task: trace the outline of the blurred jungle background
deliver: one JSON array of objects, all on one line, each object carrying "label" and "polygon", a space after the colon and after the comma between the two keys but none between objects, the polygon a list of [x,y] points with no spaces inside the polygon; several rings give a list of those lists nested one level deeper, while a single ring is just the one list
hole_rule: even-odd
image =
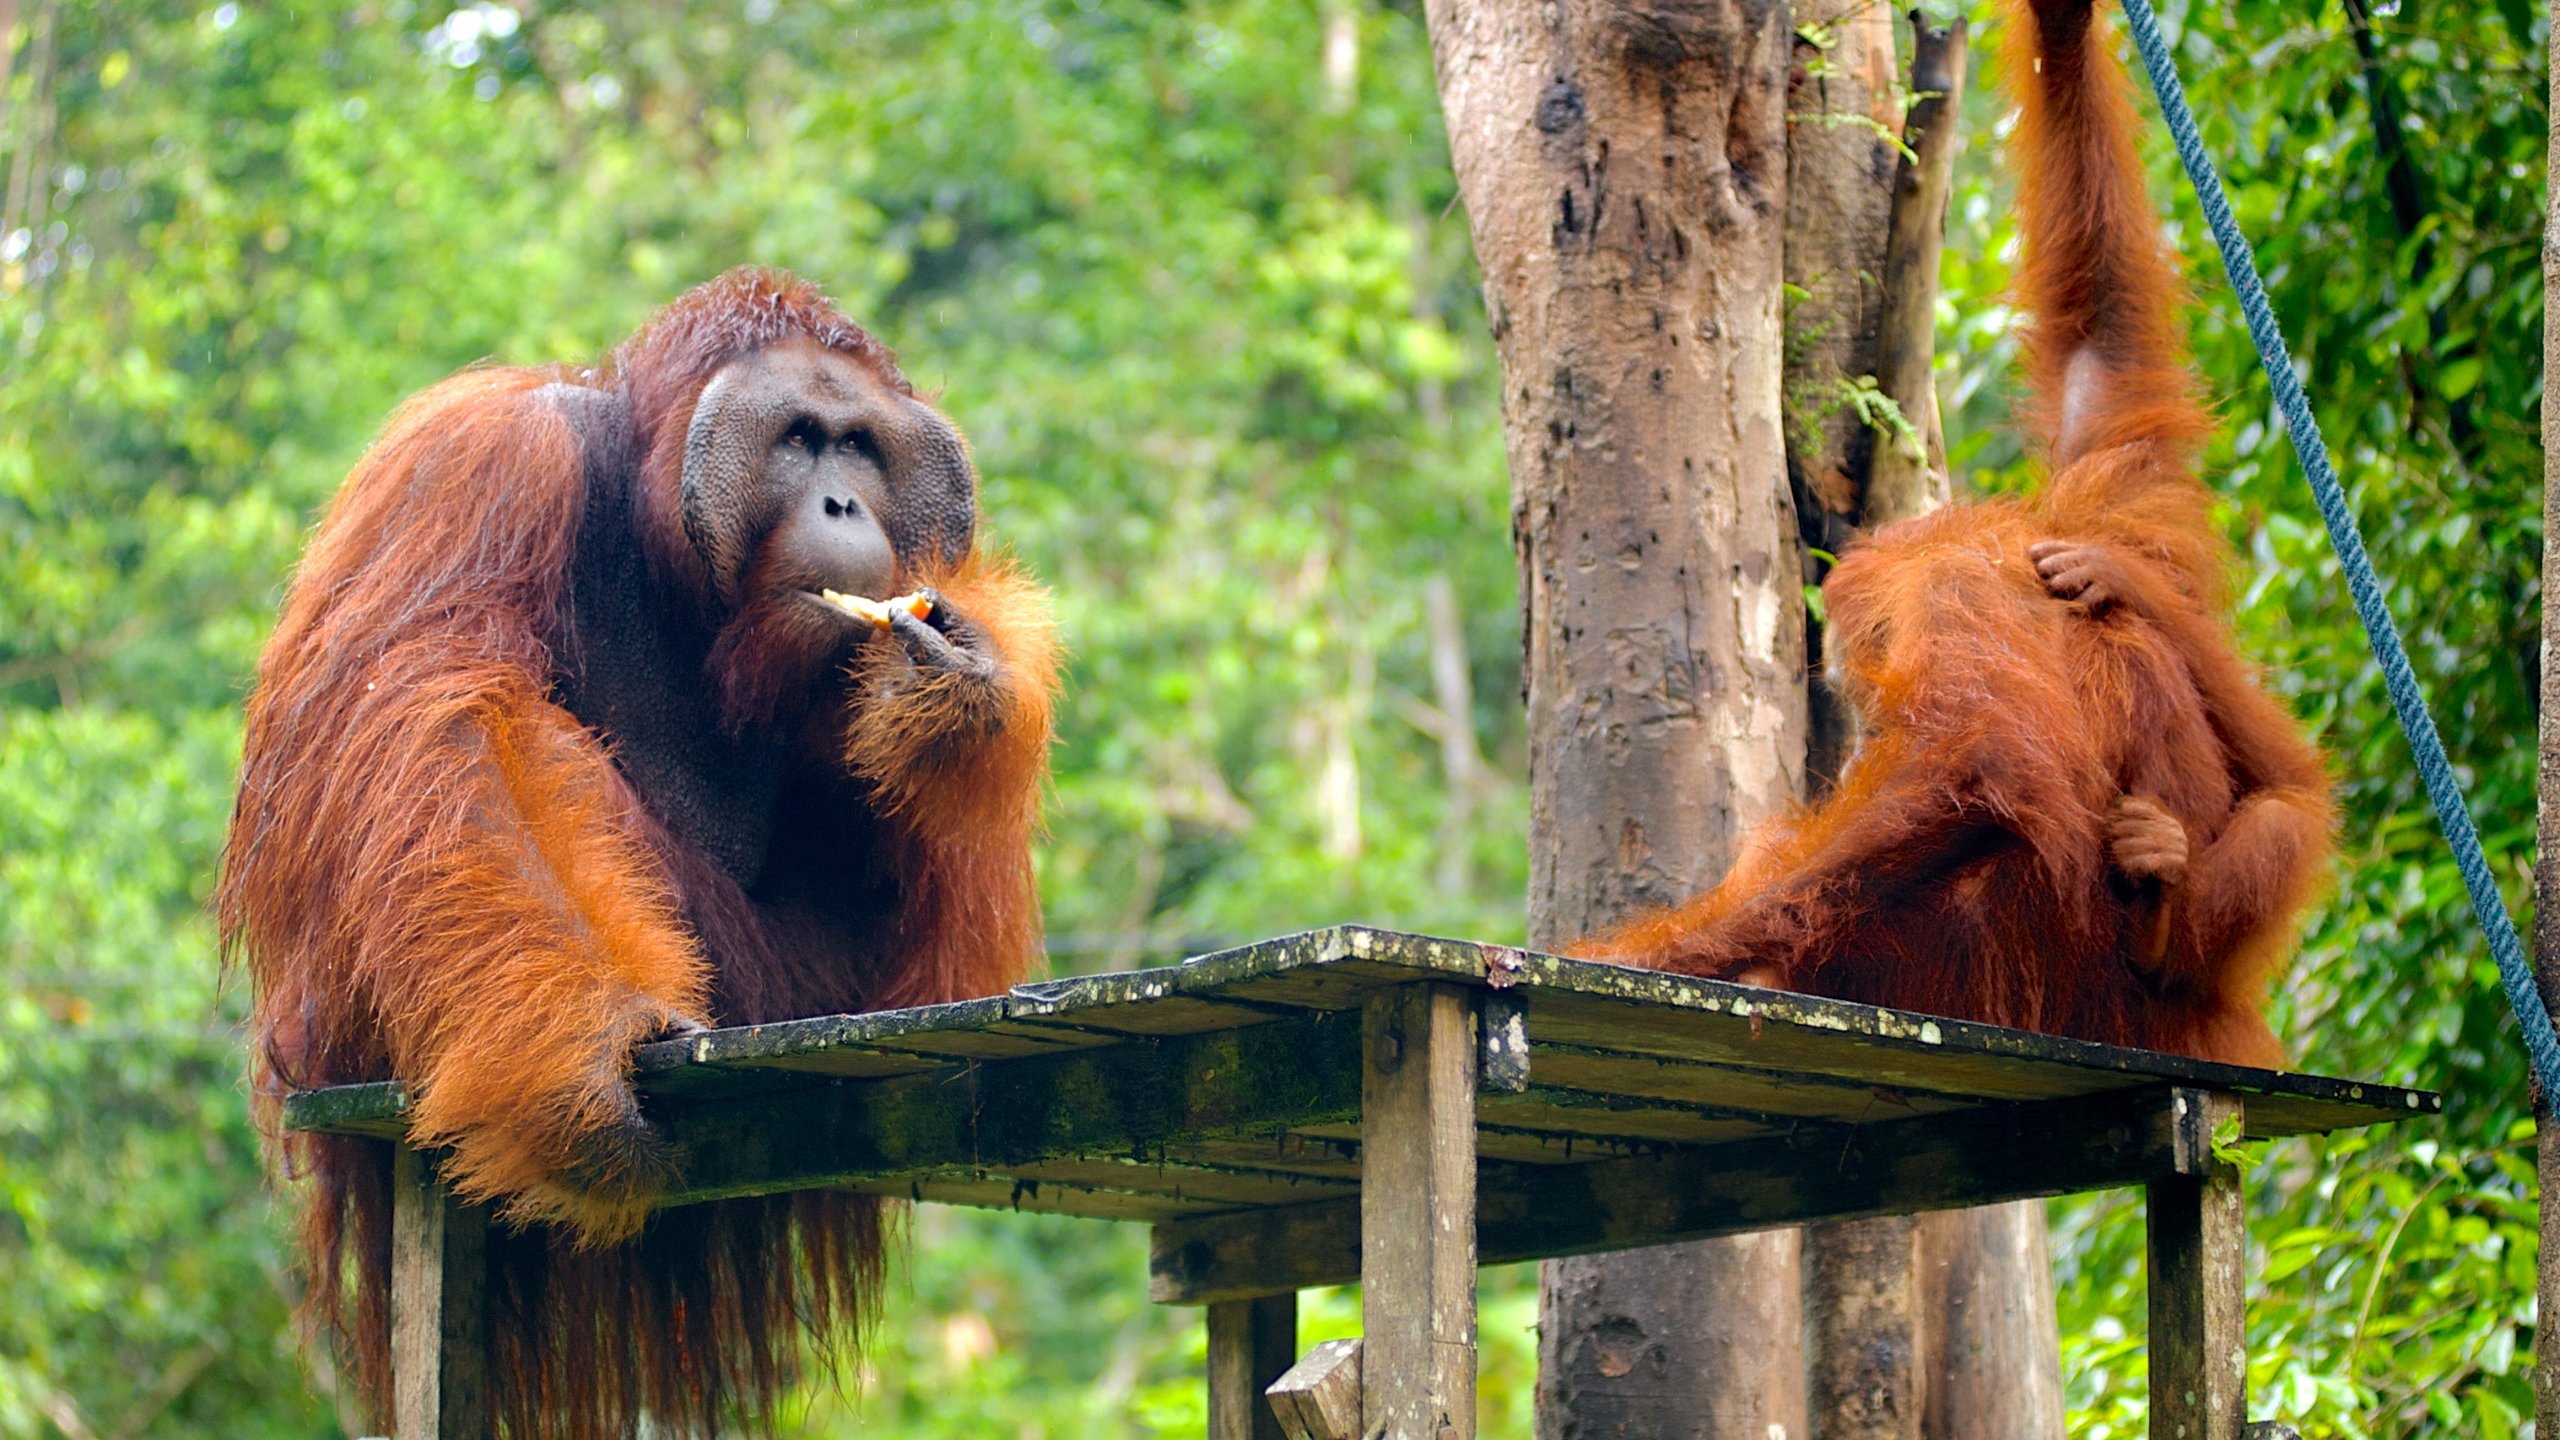
[{"label": "blurred jungle background", "polygon": [[[223,985],[203,907],[230,798],[245,681],[300,537],[397,398],[472,361],[592,357],[685,286],[744,260],[816,276],[890,342],[975,441],[991,521],[1058,590],[1074,657],[1044,880],[1060,973],[1162,961],[1207,944],[1349,918],[1498,939],[1519,937],[1526,811],[1514,586],[1493,363],[1413,0],[663,0],[626,4],[0,2],[0,1119],[0,1437],[317,1437],[343,1433],[332,1377],[297,1357],[279,1245],[243,1107],[239,984]],[[2182,59],[2512,896],[2522,902],[2532,828],[2544,22],[2527,0],[2172,0]],[[2503,1003],[2185,191],[2157,146],[2158,193],[2206,298],[2195,338],[2229,423],[2216,449],[2245,640],[2333,752],[2347,815],[2340,882],[2293,971],[2277,1020],[2305,1067],[2443,1088],[2445,1122],[2274,1149],[2254,1189],[2253,1393],[2314,1436],[2518,1435],[2530,1403],[2532,1219],[2524,1073]],[[1097,1437],[1199,1434],[1199,1316],[1149,1307],[1138,1232],[940,1210],[917,1215],[880,1341],[840,1385],[813,1383],[783,1421],[786,1436]],[[1950,226],[1938,377],[1958,473],[1979,490],[2025,478],[2004,410],[2013,346],[1997,96],[1976,86]],[[2054,1207],[2075,1435],[2140,1435],[2141,1233],[2130,1195]],[[1528,1433],[1534,1275],[1487,1273],[1487,1433]],[[1314,1337],[1356,1327],[1352,1296],[1317,1298]]]}]

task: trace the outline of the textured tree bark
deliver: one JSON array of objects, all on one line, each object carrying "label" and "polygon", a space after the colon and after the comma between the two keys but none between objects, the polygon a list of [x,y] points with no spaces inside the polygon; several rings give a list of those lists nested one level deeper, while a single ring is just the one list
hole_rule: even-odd
[{"label": "textured tree bark", "polygon": [[1805,1435],[1804,1356],[1799,1342],[1797,1230],[1786,1230],[1549,1263],[1541,1273],[1540,1376],[1535,1434],[1542,1440],[1584,1440],[1588,1437],[1658,1437],[1662,1440],[1764,1440]]},{"label": "textured tree bark", "polygon": [[[1874,98],[1850,81],[1893,65],[1889,12],[1872,6],[1832,23],[1828,89],[1816,92],[1800,64],[1792,106],[1787,272],[1800,293],[1789,316],[1790,410],[1824,422],[1791,424],[1791,470],[1798,480],[1799,513],[1820,519],[1807,537],[1843,544],[1849,523],[1869,529],[1933,509],[1949,497],[1932,380],[1938,269],[1969,47],[1961,18],[1942,28],[1915,14],[1909,116],[1870,109],[1879,123],[1899,124],[1903,147],[1886,146],[1877,165],[1843,140],[1843,125],[1810,119]],[[1810,1433],[1820,1440],[1963,1440],[1986,1433],[2037,1440],[2061,1436],[2058,1349],[2040,1203],[1970,1213],[1816,1226],[1805,1232],[1804,1315]],[[1808,769],[1817,788],[1834,778],[1854,739],[1854,716],[1816,682]],[[1879,435],[1846,409],[1825,414],[1824,399],[1867,374],[1920,435]],[[1844,269],[1874,277],[1852,321],[1820,275]],[[1830,476],[1846,485],[1846,497],[1808,488],[1807,477]]]},{"label": "textured tree bark", "polygon": [[[1916,1227],[1922,1435],[1928,1440],[1968,1440],[1988,1433],[2021,1440],[2061,1440],[2065,1427],[2045,1205],[2037,1200],[2009,1205],[1920,1216]],[[1926,512],[1948,501],[1950,486],[1938,431],[1932,374],[1937,276],[1968,61],[1968,35],[1961,16],[1940,29],[1915,11],[1911,88],[1916,96],[1905,131],[1906,156],[1897,177],[1876,370],[1879,386],[1923,434],[1926,445],[1879,445],[1868,478],[1862,519],[1870,528]]]},{"label": "textured tree bark", "polygon": [[[1788,9],[1770,0],[1428,0],[1436,73],[1504,376],[1504,418],[1523,593],[1532,796],[1529,938],[1542,946],[1568,941],[1633,908],[1693,894],[1729,865],[1738,835],[1794,797],[1804,761],[1801,582],[1779,413]],[[1803,1433],[1792,1235],[1784,1233],[1552,1264],[1545,1279],[1539,1434],[1770,1439]]]},{"label": "textured tree bark", "polygon": [[1950,497],[1933,381],[1935,308],[1939,268],[1968,61],[1967,23],[1960,14],[1941,28],[1915,10],[1911,89],[1915,96],[1904,132],[1905,149],[1894,180],[1875,363],[1876,387],[1895,403],[1914,433],[1876,447],[1862,499],[1861,521],[1870,529],[1934,509]]},{"label": "textured tree bark", "polygon": [[[2538,754],[2538,841],[2536,853],[2534,951],[2540,990],[2547,1004],[2560,1004],[2560,609],[2550,596],[2554,577],[2560,577],[2560,297],[2560,206],[2560,184],[2549,191],[2542,265],[2545,281],[2545,392],[2541,423],[2545,458],[2545,514]],[[2537,1093],[2538,1171],[2542,1200],[2538,1295],[2541,1316],[2560,1315],[2560,1203],[2560,1123],[2555,1123],[2555,1096]],[[2537,1435],[2560,1436],[2560,1345],[2539,1345],[2536,1366]],[[2549,161],[2560,168],[2560,0],[2552,6]]]},{"label": "textured tree bark", "polygon": [[[1808,545],[1835,552],[1857,533],[1870,470],[1882,446],[1853,397],[1878,368],[1880,331],[1889,310],[1887,252],[1900,152],[1893,139],[1902,129],[1892,9],[1871,0],[1809,0],[1798,5],[1789,87],[1788,204],[1783,266],[1791,289],[1786,315],[1785,382],[1789,469],[1801,535]],[[1801,1301],[1808,1433],[1820,1440],[1918,1440],[1921,1400],[1912,1219],[1893,1217],[1806,1227],[1802,1241]],[[1835,780],[1855,738],[1856,717],[1817,674],[1809,678],[1808,786],[1819,792]],[[1807,649],[1818,665],[1821,626],[1808,616]],[[1804,578],[1818,582],[1822,567],[1808,556]]]},{"label": "textured tree bark", "polygon": [[1789,427],[1789,472],[1806,537],[1835,550],[1857,519],[1874,435],[1849,397],[1856,382],[1874,373],[1879,329],[1885,310],[1886,249],[1903,114],[1895,85],[1896,51],[1892,9],[1873,0],[1802,0],[1797,5],[1789,82],[1788,183],[1783,265],[1791,293],[1786,309],[1785,398]]},{"label": "textured tree bark", "polygon": [[2061,1440],[2065,1433],[2058,1338],[2045,1204],[2034,1200],[1918,1216],[1917,1238],[1922,1376],[1921,1434],[1925,1440],[1971,1440],[1991,1434],[2011,1440]]},{"label": "textured tree bark", "polygon": [[1919,1440],[1924,1400],[1931,1387],[1923,1368],[1913,1217],[1899,1216],[1806,1227],[1803,1245],[1803,1298],[1809,1432],[1817,1440]]},{"label": "textured tree bark", "polygon": [[[1835,553],[1855,534],[1876,439],[1852,397],[1876,368],[1879,330],[1889,303],[1883,291],[1902,111],[1896,91],[1893,11],[1873,0],[1807,0],[1798,6],[1789,81],[1788,202],[1783,264],[1791,291],[1785,314],[1784,396],[1790,478],[1801,536],[1808,546]],[[1816,679],[1809,688],[1808,781],[1817,792],[1833,781],[1850,748],[1856,721],[1844,701]],[[1809,668],[1819,669],[1819,624],[1808,619]],[[1808,551],[1805,582],[1819,583],[1822,567]]]}]

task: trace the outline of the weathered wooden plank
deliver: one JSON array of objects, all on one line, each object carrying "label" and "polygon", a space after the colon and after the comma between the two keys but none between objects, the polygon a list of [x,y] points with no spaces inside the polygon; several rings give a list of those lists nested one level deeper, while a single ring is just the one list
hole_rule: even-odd
[{"label": "weathered wooden plank", "polygon": [[[2323,1077],[2286,1075],[2287,1081],[2316,1081],[2341,1087],[2340,1097],[2288,1093],[2270,1088],[2239,1086],[2232,1091],[2245,1097],[2247,1134],[2251,1140],[2320,1133],[2369,1124],[2424,1118],[2443,1113],[2441,1095],[2395,1087],[2369,1087]],[[2198,1081],[2199,1088],[2219,1088],[2206,1081]]]},{"label": "weathered wooden plank", "polygon": [[1335,928],[1341,945],[1350,958],[1410,971],[1427,971],[1436,976],[1484,980],[1493,955],[1501,954],[1504,968],[1510,968],[1510,958],[1519,952],[1475,941],[1384,930],[1364,925],[1346,925]]},{"label": "weathered wooden plank", "polygon": [[[1481,1095],[1478,1104],[1478,1148],[1481,1156],[1551,1164],[1585,1163],[1619,1154],[1652,1153],[1667,1144],[1704,1145],[1791,1131],[1799,1125],[1785,1117],[1738,1117],[1713,1109],[1540,1086],[1518,1095]],[[1356,1162],[1359,1127],[1355,1121],[1298,1125],[1291,1133],[1307,1140],[1337,1143]]]},{"label": "weathered wooden plank", "polygon": [[1272,1384],[1267,1394],[1288,1440],[1358,1440],[1361,1434],[1362,1342],[1355,1338],[1322,1342]]},{"label": "weathered wooden plank", "polygon": [[[1814,1043],[1814,1057],[1846,1057],[1853,1068],[1820,1070],[1969,1094],[1969,1086],[1942,1086],[1921,1073],[1900,1081],[1892,1067],[1905,1062],[1929,1065],[1932,1054],[1967,1052],[2018,1062],[2018,1068],[2063,1075],[2078,1069],[2248,1095],[2253,1138],[2440,1114],[2442,1097],[2426,1092],[2315,1075],[2256,1070],[1798,994],[1756,989],[1625,967],[1484,946],[1513,960],[1511,983],[1529,992],[1533,1045],[1539,1038],[1540,1017],[1573,1013],[1566,996],[1632,1001],[1632,1007],[1584,1012],[1588,1034],[1554,1033],[1556,1041],[1628,1049],[1659,1025],[1682,1026],[1679,1011],[1747,1021],[1764,1039],[1773,1032]],[[2261,1121],[2259,1096],[2293,1096],[2301,1106],[2279,1106]],[[2084,1093],[2083,1082],[2065,1082],[2063,1093]],[[2313,1113],[2326,1117],[2314,1124],[2299,1123]]]},{"label": "weathered wooden plank", "polygon": [[1050,1031],[1061,1028],[1112,1035],[1157,1035],[1190,1034],[1252,1025],[1297,1015],[1299,1008],[1179,994],[1167,994],[1160,997],[1126,1003],[1046,1007],[1031,1011],[1017,1010],[1012,1022],[1027,1032]]},{"label": "weathered wooden plank", "polygon": [[408,1103],[405,1089],[394,1081],[371,1084],[338,1086],[288,1095],[284,1108],[284,1123],[288,1130],[356,1135],[397,1140],[405,1133]]},{"label": "weathered wooden plank", "polygon": [[879,1041],[875,1047],[883,1052],[904,1053],[936,1060],[1009,1060],[1093,1048],[1113,1043],[1115,1037],[1081,1032],[1065,1027],[1024,1027],[1000,1023],[983,1029],[920,1033]]},{"label": "weathered wooden plank", "polygon": [[1233,962],[1200,971],[1200,993],[1307,1008],[1342,1009],[1357,1007],[1378,988],[1430,979],[1447,979],[1472,985],[1486,982],[1489,956],[1506,952],[1476,942],[1397,934],[1353,925],[1284,938],[1278,950],[1259,945],[1182,964],[1184,973],[1215,962]]},{"label": "weathered wooden plank", "polygon": [[1386,982],[1367,972],[1354,974],[1340,964],[1349,954],[1342,926],[1289,936],[1189,959],[1174,969],[1193,993],[1306,1009],[1329,1010],[1356,1009],[1370,992]]},{"label": "weathered wooden plank", "polygon": [[[1361,1271],[1360,1214],[1357,1202],[1333,1201],[1268,1210],[1240,1211],[1157,1225],[1150,1235],[1149,1299],[1160,1304],[1209,1304],[1324,1285],[1356,1283]],[[1500,1263],[1499,1238],[1478,1216],[1479,1263]]]},{"label": "weathered wooden plank", "polygon": [[460,1205],[439,1186],[425,1157],[403,1147],[395,1158],[392,1251],[392,1317],[393,1415],[397,1440],[481,1440],[488,1434],[485,1210]]},{"label": "weathered wooden plank", "polygon": [[1659,1154],[1664,1142],[1493,1128],[1480,1125],[1477,1134],[1477,1152],[1482,1159],[1529,1165],[1581,1165],[1614,1158]]},{"label": "weathered wooden plank", "polygon": [[1049,1026],[1021,1027],[1008,1021],[1004,997],[857,1015],[838,1015],[719,1030],[642,1047],[634,1055],[634,1081],[652,1098],[687,1101],[790,1090],[805,1077],[859,1079],[950,1071],[972,1061],[1010,1059],[1117,1043],[1120,1037]]},{"label": "weathered wooden plank", "polygon": [[2174,1092],[2175,1123],[2201,1155],[2196,1164],[2151,1180],[2148,1187],[2150,1434],[2154,1440],[2240,1440],[2246,1416],[2245,1232],[2241,1179],[2237,1167],[2214,1156],[2210,1149],[2217,1133],[2236,1139],[2242,1129],[2241,1101],[2235,1097],[2183,1089]]},{"label": "weathered wooden plank", "polygon": [[1056,1214],[1079,1218],[1159,1224],[1237,1211],[1223,1202],[1034,1180],[987,1172],[953,1171],[939,1173],[867,1178],[846,1183],[845,1188],[897,1199],[1003,1211]]},{"label": "weathered wooden plank", "polygon": [[1323,1002],[1315,1008],[1347,1008],[1378,987],[1438,977],[1476,983],[1485,980],[1487,947],[1475,942],[1381,931],[1359,926],[1337,926],[1287,935],[1186,960],[1178,965],[1017,986],[1015,1000],[1062,1008],[1133,1003],[1171,994],[1240,997],[1269,1001],[1290,988],[1290,974],[1323,979],[1307,993]]},{"label": "weathered wooden plank", "polygon": [[1318,1176],[1272,1169],[1181,1163],[1161,1156],[1138,1159],[1122,1157],[1092,1156],[1046,1160],[1004,1167],[1004,1173],[1018,1179],[1118,1190],[1235,1207],[1288,1205],[1356,1193],[1355,1178]]},{"label": "weathered wooden plank", "polygon": [[1376,1440],[1473,1440],[1476,1367],[1475,1103],[1480,1061],[1472,996],[1457,985],[1425,983],[1380,992],[1363,1006],[1363,1179],[1357,1205],[1363,1314],[1362,1434]]},{"label": "weathered wooden plank", "polygon": [[[1668,1143],[1722,1143],[1761,1134],[1779,1133],[1769,1126],[1697,1119],[1693,1112],[1667,1111],[1645,1112],[1663,1118],[1660,1126],[1647,1125],[1644,1114],[1614,1112],[1609,1119],[1590,1122],[1592,1129],[1541,1128],[1535,1111],[1528,1113],[1532,1124],[1519,1127],[1492,1123],[1480,1117],[1476,1146],[1480,1157],[1530,1164],[1582,1164],[1622,1156],[1658,1153]],[[1295,1133],[1312,1140],[1339,1140],[1348,1145],[1356,1167],[1358,1125],[1348,1122],[1305,1126]],[[1624,1123],[1629,1130],[1679,1130],[1679,1135],[1595,1133]],[[1306,1173],[1331,1174],[1332,1170],[1310,1168]],[[1480,1096],[1480,1108],[1491,1102]]]},{"label": "weathered wooden plank", "polygon": [[683,1066],[764,1063],[791,1060],[840,1047],[866,1049],[912,1036],[976,1031],[1001,1021],[1005,1012],[1002,996],[984,999],[864,1014],[822,1016],[758,1025],[730,1027],[639,1047],[634,1056],[635,1074],[642,1079]]},{"label": "weathered wooden plank", "polygon": [[1286,1440],[1281,1420],[1265,1393],[1292,1365],[1296,1352],[1297,1295],[1289,1293],[1209,1306],[1207,1317],[1208,1440]]},{"label": "weathered wooden plank", "polygon": [[678,1066],[637,1076],[645,1092],[654,1098],[686,1100],[772,1092],[789,1088],[795,1075],[825,1079],[865,1079],[908,1074],[951,1071],[963,1062],[946,1057],[848,1045],[770,1059],[732,1060]]},{"label": "weathered wooden plank", "polygon": [[[1063,981],[960,1004],[728,1029],[642,1048],[634,1066],[643,1093],[670,1102],[790,1089],[817,1077],[877,1077],[1116,1044],[1116,1034],[1174,1031],[1288,1009],[1345,1011],[1382,986],[1436,978],[1472,987],[1489,1003],[1516,1010],[1538,1063],[1575,1053],[1648,1056],[1710,1069],[1740,1065],[1763,1078],[1738,1078],[1714,1097],[1730,1108],[1792,1114],[1787,1098],[1823,1095],[1822,1084],[1903,1094],[2019,1098],[2178,1082],[2245,1095],[2252,1136],[2294,1133],[2439,1113],[2438,1097],[2388,1086],[2246,1070],[1854,1005],[1461,942],[1339,926],[1277,939],[1155,970]],[[387,1136],[400,1134],[401,1097],[389,1087],[349,1087],[288,1098],[289,1128]],[[1521,1081],[1487,1059],[1487,1093]],[[1571,1081],[1540,1068],[1541,1081],[1606,1090],[1586,1074]],[[1782,1074],[1774,1097],[1753,1090]],[[1699,1099],[1696,1088],[1660,1098]]]},{"label": "weathered wooden plank", "polygon": [[1701,989],[1677,1009],[1639,1000],[1540,990],[1532,987],[1532,1045],[1567,1045],[1632,1054],[1671,1056],[1694,1062],[1929,1091],[1975,1094],[1992,1099],[2032,1100],[2125,1087],[2141,1079],[2109,1070],[1945,1046],[1945,1024],[1927,1021],[1865,1034],[1847,1026],[1868,1016],[1846,1016],[1829,1001],[1811,1008],[1758,991],[1734,998]]},{"label": "weathered wooden plank", "polygon": [[[1988,1107],[1852,1128],[1809,1125],[1795,1134],[1579,1165],[1482,1164],[1479,1177],[1479,1250],[1484,1263],[1569,1255],[1738,1233],[1783,1223],[1903,1213],[2138,1183],[2195,1169],[2198,1139],[2175,1124],[2168,1090]],[[1333,1201],[1271,1211],[1242,1212],[1158,1227],[1151,1250],[1151,1294],[1161,1302],[1193,1303],[1350,1280],[1358,1271],[1360,1213],[1350,1201]]]},{"label": "weathered wooden plank", "polygon": [[1007,1013],[1020,1019],[1155,1003],[1175,996],[1214,1001],[1228,985],[1271,974],[1303,970],[1322,971],[1346,954],[1337,931],[1322,929],[1192,958],[1177,964],[1027,983],[1014,987],[1005,998]]},{"label": "weathered wooden plank", "polygon": [[1479,1126],[1490,1148],[1494,1132],[1543,1133],[1559,1144],[1555,1159],[1565,1163],[1607,1153],[1613,1141],[1629,1140],[1694,1145],[1721,1143],[1790,1127],[1755,1116],[1738,1116],[1721,1108],[1690,1106],[1541,1084],[1514,1095],[1487,1095],[1479,1098]]},{"label": "weathered wooden plank", "polygon": [[1168,1143],[1158,1152],[1175,1163],[1267,1170],[1356,1182],[1360,1176],[1356,1120],[1315,1127],[1343,1132],[1344,1139],[1290,1132],[1205,1137]]},{"label": "weathered wooden plank", "polygon": [[1146,1040],[971,1066],[952,1072],[808,1086],[782,1094],[718,1100],[675,1107],[664,1118],[679,1155],[681,1179],[665,1204],[934,1173],[957,1167],[991,1169],[1083,1154],[1143,1155],[1183,1139],[1253,1131],[1304,1119],[1355,1114],[1359,1095],[1357,1040],[1349,1017],[1315,1016],[1230,1031]]},{"label": "weathered wooden plank", "polygon": [[1977,1103],[1964,1096],[1845,1080],[1826,1075],[1780,1072],[1726,1064],[1702,1063],[1663,1056],[1540,1044],[1532,1030],[1532,1061],[1543,1084],[1595,1094],[1674,1102],[1732,1119],[1756,1121],[1767,1128],[1786,1128],[1794,1121],[1815,1120],[1859,1124],[1965,1107]]},{"label": "weathered wooden plank", "polygon": [[1368,974],[1354,975],[1335,965],[1255,973],[1220,983],[1206,992],[1213,996],[1259,1004],[1316,1010],[1337,1011],[1358,1009],[1368,995],[1389,982]]},{"label": "weathered wooden plank", "polygon": [[1480,1046],[1478,1090],[1481,1096],[1518,1095],[1531,1084],[1531,1056],[1526,1021],[1526,997],[1512,989],[1487,989],[1477,999],[1477,1032]]}]

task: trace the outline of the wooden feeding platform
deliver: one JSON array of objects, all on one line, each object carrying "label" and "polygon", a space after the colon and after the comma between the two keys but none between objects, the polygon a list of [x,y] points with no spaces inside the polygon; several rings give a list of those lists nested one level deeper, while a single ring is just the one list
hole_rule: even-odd
[{"label": "wooden feeding platform", "polygon": [[[1449,1440],[1473,1436],[1478,1265],[1627,1248],[1781,1226],[2141,1185],[2149,1192],[2152,1435],[2238,1440],[2245,1415],[2241,1180],[2229,1144],[2440,1113],[2434,1093],[2237,1067],[1460,941],[1342,926],[1269,941],[1156,969],[1034,984],[982,1001],[715,1031],[638,1052],[643,1104],[676,1140],[683,1180],[664,1206],[831,1186],[927,1201],[1148,1223],[1154,1300],[1209,1306],[1211,1440],[1334,1434]],[[443,1198],[428,1162],[405,1152],[395,1218],[394,1341],[399,1440],[483,1435],[477,1346],[446,1340],[478,1334],[478,1213]],[[400,1137],[405,1097],[386,1083],[304,1092],[286,1104],[291,1129]],[[1295,1293],[1302,1286],[1362,1282],[1364,1337],[1321,1347],[1296,1368]]]}]

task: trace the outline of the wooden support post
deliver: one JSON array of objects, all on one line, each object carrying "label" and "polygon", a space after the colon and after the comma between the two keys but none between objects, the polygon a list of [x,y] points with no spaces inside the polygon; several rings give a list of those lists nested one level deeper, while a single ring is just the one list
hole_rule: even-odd
[{"label": "wooden support post", "polygon": [[394,1440],[484,1440],[489,1433],[486,1390],[485,1211],[457,1203],[437,1182],[425,1158],[404,1146],[395,1160],[392,1268],[392,1340]]},{"label": "wooden support post", "polygon": [[1361,1342],[1357,1339],[1339,1339],[1321,1343],[1270,1387],[1268,1398],[1287,1440],[1360,1440],[1362,1399],[1361,1378]]},{"label": "wooden support post", "polygon": [[1213,1304],[1208,1307],[1208,1440],[1286,1440],[1278,1419],[1263,1395],[1296,1360],[1297,1294],[1292,1292]]},{"label": "wooden support post", "polygon": [[2241,1103],[2233,1096],[2181,1089],[2175,1093],[2176,1126],[2190,1141],[2180,1147],[2191,1158],[2179,1174],[2154,1179],[2148,1186],[2149,1276],[2150,1434],[2153,1440],[2241,1440],[2246,1414],[2244,1256],[2245,1228],[2240,1171],[2214,1155],[2211,1144],[2218,1133],[2237,1138]]},{"label": "wooden support post", "polygon": [[1364,1329],[1362,1433],[1373,1440],[1473,1440],[1476,1372],[1476,1178],[1475,1117],[1478,1065],[1470,994],[1452,985],[1416,982],[1381,991],[1364,1008],[1361,1237]]}]

